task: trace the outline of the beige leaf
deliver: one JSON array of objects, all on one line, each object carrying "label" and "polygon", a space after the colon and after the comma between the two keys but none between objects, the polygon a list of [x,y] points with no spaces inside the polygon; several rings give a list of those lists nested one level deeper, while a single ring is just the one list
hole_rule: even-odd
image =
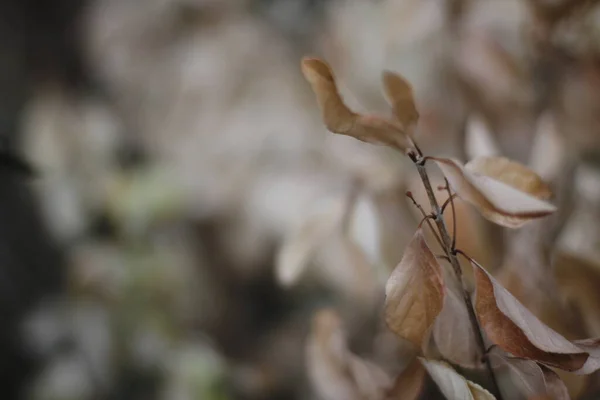
[{"label": "beige leaf", "polygon": [[477,340],[471,324],[469,316],[461,290],[456,283],[454,278],[444,271],[444,280],[446,289],[445,293],[443,309],[433,325],[433,336],[439,352],[449,361],[462,367],[471,368],[481,366],[481,353],[477,344]]},{"label": "beige leaf", "polygon": [[325,400],[381,400],[392,386],[392,380],[385,372],[376,365],[353,354],[348,350],[346,339],[341,320],[333,310],[326,309],[318,312],[313,319],[313,324],[307,347],[307,366],[309,377],[317,393]]},{"label": "beige leaf", "polygon": [[544,324],[482,268],[476,264],[472,262],[477,288],[475,306],[480,323],[490,340],[504,350],[515,356],[536,361],[551,366],[570,371],[577,371],[582,369],[589,357],[589,353],[576,344],[571,342]]},{"label": "beige leaf", "polygon": [[495,139],[488,125],[482,117],[476,114],[468,117],[466,129],[466,136],[465,140],[466,152],[469,158],[472,158],[488,156],[494,156],[500,153]]},{"label": "beige leaf", "polygon": [[489,177],[506,184],[514,188],[531,195],[539,199],[545,200],[550,198],[552,193],[548,185],[535,172],[521,164],[503,157],[493,156],[479,157],[474,159],[465,165],[465,168],[471,172]]},{"label": "beige leaf", "polygon": [[344,103],[339,93],[335,78],[328,64],[319,59],[304,57],[302,61],[302,71],[305,77],[310,84],[316,96],[323,120],[328,130],[332,132],[353,137],[367,143],[390,146],[404,152],[413,148],[413,143],[401,123],[378,116],[358,114],[349,109]]},{"label": "beige leaf", "polygon": [[493,400],[496,398],[485,389],[478,385],[465,379],[447,364],[443,362],[421,359],[421,361],[431,377],[437,385],[444,396],[449,400]]},{"label": "beige leaf", "polygon": [[422,390],[425,374],[425,370],[422,364],[417,357],[398,375],[391,390],[387,395],[386,400],[414,400],[418,398]]},{"label": "beige leaf", "polygon": [[276,275],[279,282],[285,286],[291,286],[297,281],[306,269],[317,252],[324,240],[330,237],[342,221],[344,209],[344,202],[333,202],[317,212],[310,216],[301,224],[287,235],[282,246],[277,255],[276,262]]},{"label": "beige leaf", "polygon": [[428,337],[431,327],[442,309],[444,300],[444,286],[442,276],[441,267],[425,241],[422,230],[418,229],[408,246],[401,261],[392,273],[386,284],[385,316],[388,327],[399,336],[409,341],[419,348],[423,345],[424,340]]},{"label": "beige leaf", "polygon": [[387,97],[397,118],[406,129],[413,127],[417,122],[419,118],[419,114],[416,108],[414,96],[412,87],[406,79],[398,74],[390,71],[385,71],[382,75],[383,86]]},{"label": "beige leaf", "polygon": [[499,167],[495,173],[506,182],[476,172],[479,168],[493,170],[494,168],[484,162],[473,162],[469,168],[464,168],[458,160],[443,158],[433,158],[444,174],[452,187],[461,198],[475,206],[485,218],[499,225],[510,228],[518,228],[533,219],[546,216],[556,211],[556,207],[532,195],[506,183],[519,181],[519,185],[524,186],[521,182]]}]

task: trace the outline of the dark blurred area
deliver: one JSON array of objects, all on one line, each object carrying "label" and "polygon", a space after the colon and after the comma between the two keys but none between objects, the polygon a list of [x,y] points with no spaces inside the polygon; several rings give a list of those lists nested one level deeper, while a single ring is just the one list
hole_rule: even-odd
[{"label": "dark blurred area", "polygon": [[[429,152],[465,159],[478,155],[502,154],[529,165],[552,185],[560,215],[517,233],[502,233],[458,202],[459,246],[503,277],[505,285],[545,322],[568,337],[600,336],[600,300],[596,283],[600,281],[600,120],[600,9],[594,1],[440,0],[3,0],[0,6],[0,305],[3,327],[0,339],[0,398],[46,400],[127,399],[269,399],[337,399],[325,389],[346,385],[328,359],[307,356],[307,341],[319,342],[319,327],[312,315],[323,307],[334,308],[344,322],[351,349],[396,375],[408,361],[406,348],[386,329],[381,316],[385,280],[398,261],[420,218],[403,196],[406,189],[425,199],[416,174],[399,154],[326,133],[310,90],[300,73],[299,60],[306,53],[328,58],[339,76],[344,97],[356,110],[389,113],[380,85],[381,72],[387,68],[402,73],[412,82],[420,109],[419,144]],[[566,381],[572,396],[595,393],[594,383],[577,376]],[[421,399],[439,396],[429,381]]]}]

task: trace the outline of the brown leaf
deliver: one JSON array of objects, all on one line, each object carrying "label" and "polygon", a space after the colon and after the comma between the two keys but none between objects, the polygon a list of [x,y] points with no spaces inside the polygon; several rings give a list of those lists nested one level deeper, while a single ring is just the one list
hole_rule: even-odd
[{"label": "brown leaf", "polygon": [[388,394],[385,400],[414,400],[418,398],[422,390],[425,376],[425,370],[421,362],[416,357],[397,377],[392,388]]},{"label": "brown leaf", "polygon": [[346,339],[339,316],[332,310],[326,309],[318,312],[313,319],[313,325],[307,348],[307,366],[309,377],[318,394],[325,400],[338,400],[342,399],[355,400],[381,400],[392,386],[392,380],[385,372],[376,365],[353,354],[348,350]]},{"label": "brown leaf", "polygon": [[521,164],[503,157],[493,156],[477,157],[465,165],[465,168],[471,172],[490,177],[521,191],[543,200],[547,200],[551,197],[552,193],[548,185],[535,172]]},{"label": "brown leaf", "polygon": [[388,327],[399,336],[409,341],[419,348],[421,348],[435,320],[442,310],[444,299],[444,286],[442,276],[441,267],[425,241],[422,230],[418,229],[408,246],[401,261],[392,273],[386,284],[385,316]]},{"label": "brown leaf", "polygon": [[405,152],[414,146],[403,125],[398,122],[389,120],[379,116],[358,114],[349,109],[344,103],[339,93],[335,78],[328,64],[319,59],[304,57],[301,64],[303,74],[311,86],[316,96],[323,120],[328,130],[332,132],[353,137],[357,139],[368,143],[389,146]]},{"label": "brown leaf", "polygon": [[395,115],[404,127],[408,129],[416,124],[419,118],[419,114],[416,108],[412,87],[408,81],[398,74],[390,71],[384,71],[382,78],[385,93],[391,105]]},{"label": "brown leaf", "polygon": [[[556,211],[555,206],[492,177],[480,174],[470,169],[477,169],[477,163],[472,164],[472,168],[465,168],[457,160],[445,158],[433,158],[444,174],[452,187],[461,198],[475,206],[485,218],[499,225],[510,228],[518,228],[533,219],[546,216]],[[505,171],[499,176],[503,179],[508,181],[509,174]],[[518,181],[513,176],[509,181]],[[488,165],[486,169],[493,169]]]},{"label": "brown leaf", "polygon": [[473,368],[481,365],[481,353],[477,344],[477,340],[471,324],[469,316],[461,290],[456,283],[454,278],[449,276],[444,269],[444,280],[446,289],[445,293],[443,309],[433,325],[433,336],[438,349],[441,354],[444,358],[453,363],[468,368]]},{"label": "brown leaf", "polygon": [[485,389],[478,385],[465,379],[444,362],[420,359],[429,374],[438,386],[443,395],[449,400],[493,400],[496,398]]},{"label": "brown leaf", "polygon": [[590,354],[565,338],[544,324],[482,268],[476,264],[472,262],[477,288],[475,306],[480,323],[490,340],[504,350],[518,357],[532,360],[569,371],[579,371],[586,363]]}]

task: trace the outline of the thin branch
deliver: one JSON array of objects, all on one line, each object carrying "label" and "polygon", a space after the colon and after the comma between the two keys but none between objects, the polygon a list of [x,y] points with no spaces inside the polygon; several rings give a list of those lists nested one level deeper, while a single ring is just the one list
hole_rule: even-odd
[{"label": "thin branch", "polygon": [[[448,255],[457,279],[461,285],[463,294],[463,298],[467,308],[470,322],[475,333],[478,346],[483,354],[485,354],[486,348],[482,333],[474,309],[470,294],[463,281],[462,270],[455,251],[452,245],[453,242],[449,234],[443,217],[442,210],[437,201],[425,166],[425,158],[421,158],[411,157],[418,171],[435,215],[435,221],[442,240],[444,252]],[[489,359],[485,357],[485,364],[498,400],[502,400],[502,397],[497,380]]]},{"label": "thin branch", "polygon": [[[450,205],[450,201],[457,197],[457,194],[452,194],[452,196],[445,200],[441,207],[442,211],[442,213],[444,213],[447,206]],[[444,190],[446,190],[445,187]]]},{"label": "thin branch", "polygon": [[454,201],[453,202],[454,197],[453,193],[451,191],[449,183],[447,179],[445,177],[446,188],[448,192],[450,203],[451,205],[453,221],[452,225],[452,239],[451,250],[453,253],[456,247],[456,228],[457,224],[456,221],[456,214],[455,210]]},{"label": "thin branch", "polygon": [[419,225],[420,227],[424,220],[426,221],[430,230],[434,236],[439,245],[445,252],[445,247],[435,228],[434,227],[431,222],[431,219],[435,220],[435,215],[427,214],[421,205],[417,203],[410,191],[407,191],[406,194],[407,197],[412,200],[413,204],[417,207],[423,216],[423,221]]}]

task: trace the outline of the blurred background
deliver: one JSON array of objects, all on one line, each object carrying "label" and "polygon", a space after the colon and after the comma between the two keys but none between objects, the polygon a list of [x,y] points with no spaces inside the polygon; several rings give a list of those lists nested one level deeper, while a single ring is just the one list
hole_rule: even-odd
[{"label": "blurred background", "polygon": [[[335,390],[347,384],[320,343],[330,321],[312,317],[322,308],[333,309],[343,323],[351,351],[372,360],[392,375],[400,372],[412,353],[386,329],[382,317],[385,280],[398,262],[421,217],[403,194],[409,189],[426,205],[415,169],[401,154],[325,132],[311,89],[300,74],[299,61],[305,53],[326,58],[336,71],[344,98],[356,110],[390,114],[379,83],[384,69],[400,72],[413,84],[421,117],[416,139],[426,154],[452,156],[465,161],[476,155],[503,155],[529,165],[552,185],[560,212],[514,233],[498,229],[457,201],[458,246],[495,273],[516,296],[549,325],[570,338],[600,337],[600,5],[587,0],[5,0],[0,3],[0,311],[0,398],[7,399],[68,400],[107,399],[336,399]],[[598,377],[566,377],[571,395],[598,399]],[[440,184],[438,170],[430,169]]]}]

